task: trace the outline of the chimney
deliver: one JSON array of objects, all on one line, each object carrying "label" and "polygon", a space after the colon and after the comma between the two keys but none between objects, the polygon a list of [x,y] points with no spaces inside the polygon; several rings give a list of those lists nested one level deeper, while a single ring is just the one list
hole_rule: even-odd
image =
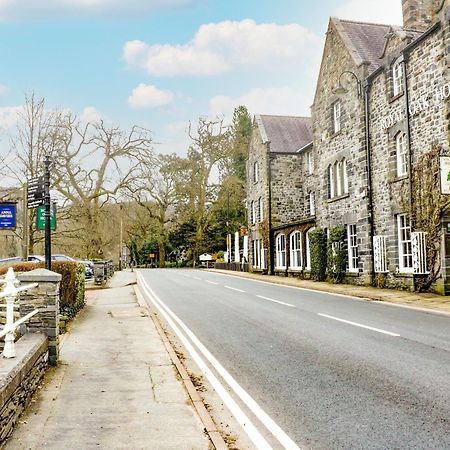
[{"label": "chimney", "polygon": [[404,27],[408,29],[413,29],[419,31],[424,31],[430,27],[433,23],[435,18],[436,4],[436,0],[402,0],[403,18]]}]

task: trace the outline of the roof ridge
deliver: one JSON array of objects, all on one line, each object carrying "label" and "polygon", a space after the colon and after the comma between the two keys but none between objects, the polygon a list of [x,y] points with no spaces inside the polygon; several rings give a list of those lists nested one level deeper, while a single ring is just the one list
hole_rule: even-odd
[{"label": "roof ridge", "polygon": [[311,117],[309,116],[304,116],[286,115],[268,114],[258,114],[262,117],[269,117],[292,118],[307,119],[311,119]]},{"label": "roof ridge", "polygon": [[360,21],[347,19],[341,19],[337,17],[336,18],[341,22],[352,23],[356,24],[365,25],[379,26],[388,27],[399,27],[403,28],[403,26],[399,25],[390,24],[386,24],[371,22]]}]

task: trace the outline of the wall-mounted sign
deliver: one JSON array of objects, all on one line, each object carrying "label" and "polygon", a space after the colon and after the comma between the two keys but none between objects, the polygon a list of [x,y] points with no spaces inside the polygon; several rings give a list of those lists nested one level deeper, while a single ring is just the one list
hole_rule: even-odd
[{"label": "wall-mounted sign", "polygon": [[450,157],[446,156],[444,157],[440,157],[440,177],[441,193],[444,194],[450,194]]},{"label": "wall-mounted sign", "polygon": [[[42,205],[37,207],[36,212],[36,229],[39,230],[45,230],[45,205]],[[50,216],[50,226],[51,230],[56,230],[56,204],[53,204],[53,206],[50,210],[51,215]]]},{"label": "wall-mounted sign", "polygon": [[0,229],[16,229],[16,204],[12,203],[0,203]]}]

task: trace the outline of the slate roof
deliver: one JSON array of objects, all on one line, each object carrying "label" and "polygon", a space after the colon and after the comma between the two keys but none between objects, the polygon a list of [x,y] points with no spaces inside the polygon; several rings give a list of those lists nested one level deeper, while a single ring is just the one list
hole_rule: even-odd
[{"label": "slate roof", "polygon": [[369,73],[377,69],[381,64],[381,57],[383,54],[387,35],[392,30],[403,31],[408,38],[415,39],[420,36],[422,32],[402,28],[402,27],[379,24],[351,21],[348,20],[334,19],[339,21],[345,33],[363,61],[369,62]]},{"label": "slate roof", "polygon": [[293,153],[306,146],[312,143],[313,138],[312,131],[312,123],[311,118],[307,117],[287,116],[263,115],[258,115],[256,119],[264,142],[270,141],[270,151],[276,153],[286,152]]}]

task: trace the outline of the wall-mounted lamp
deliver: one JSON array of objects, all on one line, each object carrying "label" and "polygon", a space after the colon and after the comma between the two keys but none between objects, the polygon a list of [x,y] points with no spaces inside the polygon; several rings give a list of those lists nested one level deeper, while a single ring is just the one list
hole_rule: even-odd
[{"label": "wall-mounted lamp", "polygon": [[343,86],[342,81],[342,77],[345,75],[350,75],[356,80],[357,84],[357,91],[358,97],[359,99],[362,95],[362,84],[361,82],[355,73],[350,71],[345,71],[340,74],[338,84],[338,86],[332,90],[333,94],[340,95],[346,94],[349,90]]}]

